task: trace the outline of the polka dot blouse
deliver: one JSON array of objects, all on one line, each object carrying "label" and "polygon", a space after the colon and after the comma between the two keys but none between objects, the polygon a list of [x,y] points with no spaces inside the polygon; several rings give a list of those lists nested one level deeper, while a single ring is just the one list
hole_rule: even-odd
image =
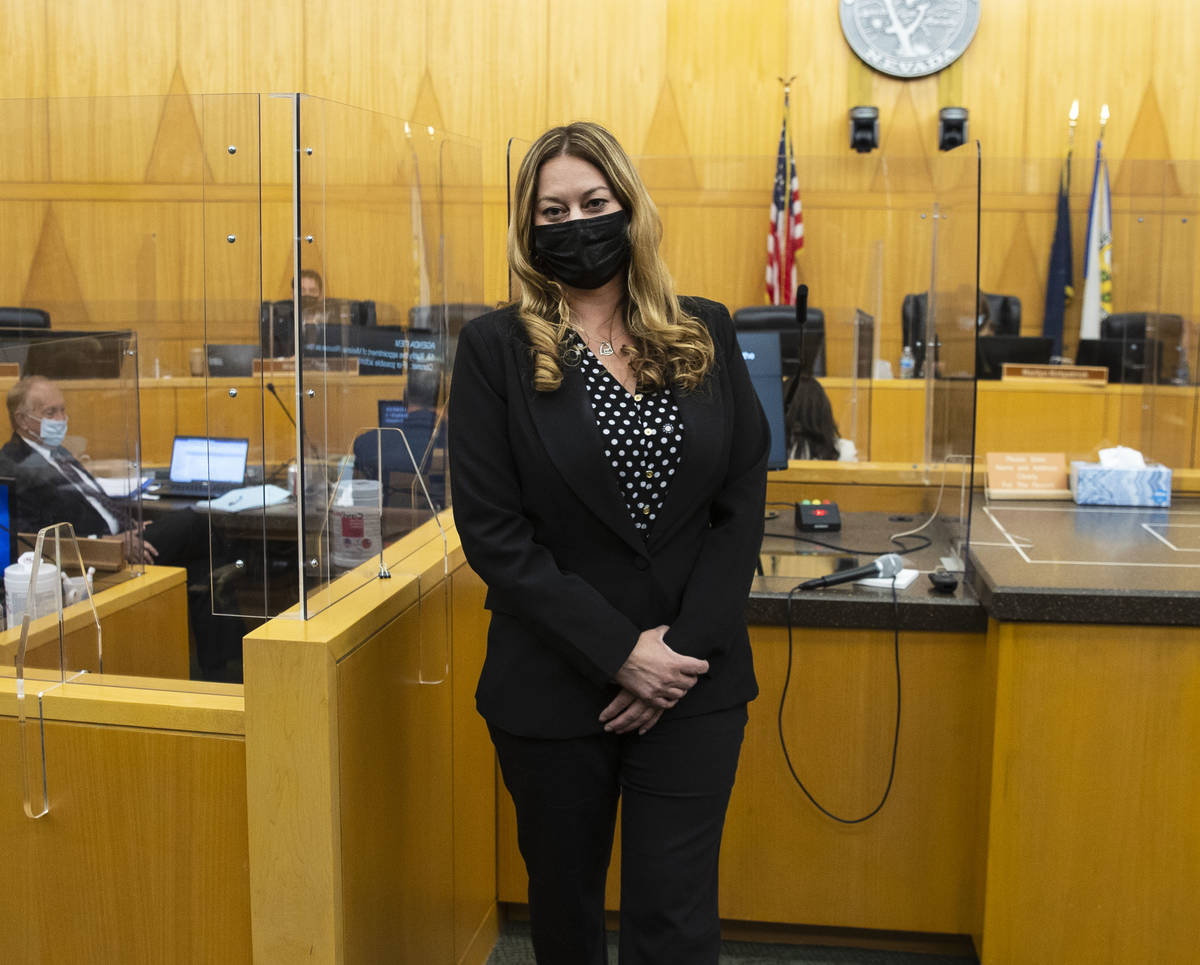
[{"label": "polka dot blouse", "polygon": [[584,344],[578,340],[581,355],[580,368],[585,378],[592,407],[604,444],[604,454],[612,467],[634,525],[645,539],[648,535],[664,504],[672,479],[680,463],[684,427],[671,389],[629,394]]}]

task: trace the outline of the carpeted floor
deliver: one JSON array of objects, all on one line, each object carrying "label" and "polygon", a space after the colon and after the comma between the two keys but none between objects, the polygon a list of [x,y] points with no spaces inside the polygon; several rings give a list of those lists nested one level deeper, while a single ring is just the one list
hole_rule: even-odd
[{"label": "carpeted floor", "polygon": [[[792,965],[978,965],[975,957],[941,956],[839,947],[772,944],[727,941],[722,944],[721,965],[778,965],[783,962]],[[501,937],[488,960],[487,965],[535,965],[528,923],[514,920],[505,924]],[[609,933],[609,964],[617,964],[616,935]]]}]

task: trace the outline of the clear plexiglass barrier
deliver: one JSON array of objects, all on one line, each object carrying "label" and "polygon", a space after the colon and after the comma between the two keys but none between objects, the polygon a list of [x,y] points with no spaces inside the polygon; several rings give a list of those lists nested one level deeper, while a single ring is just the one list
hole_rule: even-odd
[{"label": "clear plexiglass barrier", "polygon": [[[11,440],[0,453],[0,505],[11,544],[4,562],[12,586],[26,584],[35,534],[50,523],[72,522],[95,593],[113,591],[158,615],[145,619],[136,651],[108,639],[105,660],[70,667],[82,682],[159,678],[157,686],[187,688],[187,677],[229,681],[245,631],[276,615],[310,617],[371,579],[417,578],[384,563],[384,547],[427,523],[436,537],[448,499],[444,418],[448,372],[458,331],[483,305],[480,146],[423,125],[291,94],[0,100],[7,149],[0,158],[0,207],[6,232],[0,260],[0,384],[19,393]],[[19,623],[4,631],[2,675],[14,677]],[[39,643],[26,664],[31,675],[51,649]],[[68,630],[79,622],[78,603],[64,603]],[[422,678],[436,679],[436,653],[422,665]],[[182,569],[170,578],[152,562]]]},{"label": "clear plexiglass barrier", "polygon": [[457,332],[467,320],[489,309],[482,300],[481,162],[479,145],[429,127],[304,96],[202,97],[205,166],[205,289],[207,342],[224,332],[229,355],[245,354],[238,376],[208,365],[207,412],[210,436],[248,439],[248,462],[259,481],[252,507],[213,502],[212,548],[214,573],[224,568],[254,592],[231,592],[223,605],[249,616],[313,615],[387,568],[361,567],[387,544],[437,515],[447,504],[444,406]]}]

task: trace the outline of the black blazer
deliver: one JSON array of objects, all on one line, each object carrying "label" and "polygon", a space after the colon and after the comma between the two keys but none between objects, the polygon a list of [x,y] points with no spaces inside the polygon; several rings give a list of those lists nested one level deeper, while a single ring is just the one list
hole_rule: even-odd
[{"label": "black blazer", "polygon": [[668,714],[682,717],[727,708],[750,700],[758,693],[743,613],[762,538],[769,431],[737,344],[728,311],[716,302],[682,298],[683,308],[709,326],[716,352],[714,369],[700,389],[676,397],[685,430],[682,459],[661,512],[646,540],[635,530],[604,449],[580,369],[564,366],[562,386],[550,393],[534,392],[527,336],[511,306],[472,320],[460,334],[450,396],[449,448],[453,513],[467,559],[487,585],[486,606],[492,613],[486,658],[476,694],[477,708],[492,726],[523,736],[568,737],[601,732],[598,715],[619,689],[612,681],[643,631],[667,623],[667,641],[675,651],[709,660],[711,670]]},{"label": "black blazer", "polygon": [[[13,477],[11,519],[18,532],[36,533],[41,527],[63,522],[71,522],[78,536],[110,535],[109,526],[84,495],[21,437],[15,433],[0,450],[0,475]],[[119,532],[131,526],[128,510],[114,503]],[[62,454],[84,473],[91,476],[64,448]]]}]

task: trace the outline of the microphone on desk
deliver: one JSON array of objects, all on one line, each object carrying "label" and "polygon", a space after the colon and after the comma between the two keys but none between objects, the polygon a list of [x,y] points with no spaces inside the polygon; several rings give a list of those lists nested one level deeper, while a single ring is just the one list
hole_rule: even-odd
[{"label": "microphone on desk", "polygon": [[798,589],[805,590],[822,588],[867,578],[895,578],[903,569],[903,559],[897,554],[884,554],[870,563],[851,569],[838,571],[823,577],[814,578],[799,584]]},{"label": "microphone on desk", "polygon": [[795,298],[796,314],[796,324],[802,327],[806,324],[807,316],[808,286],[805,284],[800,284],[797,289]]}]

